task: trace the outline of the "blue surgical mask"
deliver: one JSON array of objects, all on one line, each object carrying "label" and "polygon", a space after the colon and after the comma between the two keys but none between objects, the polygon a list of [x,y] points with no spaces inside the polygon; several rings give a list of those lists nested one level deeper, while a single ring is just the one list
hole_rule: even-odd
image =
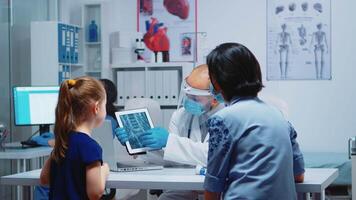
[{"label": "blue surgical mask", "polygon": [[202,104],[195,101],[191,99],[187,98],[184,101],[184,106],[185,110],[193,115],[199,116],[202,115],[205,111],[204,106]]},{"label": "blue surgical mask", "polygon": [[209,90],[210,92],[219,103],[225,103],[225,101],[221,93],[216,91],[211,83],[210,82]]}]

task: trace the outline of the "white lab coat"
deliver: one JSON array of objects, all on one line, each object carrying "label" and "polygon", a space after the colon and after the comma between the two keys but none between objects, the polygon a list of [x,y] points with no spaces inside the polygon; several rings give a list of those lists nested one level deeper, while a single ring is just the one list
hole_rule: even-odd
[{"label": "white lab coat", "polygon": [[[207,162],[209,133],[208,134],[206,124],[204,124],[210,116],[225,106],[221,105],[218,106],[201,117],[196,117],[186,112],[184,108],[181,108],[174,112],[171,118],[169,128],[169,134],[166,146],[164,150],[163,158],[165,161],[169,161],[182,164],[193,165],[191,166],[199,165],[206,166]],[[197,199],[202,192],[192,191],[181,191],[166,191],[160,196],[159,200],[174,200],[193,199]],[[189,127],[191,130],[189,139],[188,137]],[[190,120],[193,119],[192,123],[190,128]],[[206,134],[205,136],[204,131]]]},{"label": "white lab coat", "polygon": [[[192,165],[194,166],[199,164],[200,165],[206,166],[207,161],[208,145],[209,133],[203,139],[200,126],[199,118],[192,115],[186,112],[184,108],[181,108],[173,113],[168,130],[169,134],[163,157],[164,161],[170,161],[183,164]],[[188,138],[188,129],[191,129],[190,134],[190,138]]]},{"label": "white lab coat", "polygon": [[[164,155],[163,159],[166,161],[170,161],[183,164],[192,165],[199,165],[206,166],[207,162],[208,148],[209,133],[207,131],[206,122],[208,118],[223,107],[223,105],[219,105],[204,115],[200,117],[193,116],[187,112],[186,112],[184,108],[181,108],[174,112],[171,118],[169,128],[169,134],[166,146],[164,150]],[[189,139],[188,137],[189,127],[191,130]],[[190,128],[190,120],[193,119]]]}]

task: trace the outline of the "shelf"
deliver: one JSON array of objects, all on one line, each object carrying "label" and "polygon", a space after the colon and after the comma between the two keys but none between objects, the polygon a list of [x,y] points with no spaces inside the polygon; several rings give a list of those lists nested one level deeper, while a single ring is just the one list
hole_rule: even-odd
[{"label": "shelf", "polygon": [[85,65],[82,63],[73,63],[71,64],[70,65],[70,66],[75,67],[82,67]]},{"label": "shelf", "polygon": [[95,71],[97,70],[89,70],[91,71],[86,71],[87,74],[102,73],[101,72],[100,70]]},{"label": "shelf", "polygon": [[82,63],[59,63],[59,65],[67,65],[75,67],[82,67],[85,65]]},{"label": "shelf", "polygon": [[101,45],[101,42],[86,42],[85,44],[89,46],[96,46]]},{"label": "shelf", "polygon": [[147,67],[180,67],[187,64],[187,62],[172,62],[154,63],[137,62],[135,63],[131,63],[113,64],[112,63],[111,68],[115,69],[116,68],[130,68]]}]

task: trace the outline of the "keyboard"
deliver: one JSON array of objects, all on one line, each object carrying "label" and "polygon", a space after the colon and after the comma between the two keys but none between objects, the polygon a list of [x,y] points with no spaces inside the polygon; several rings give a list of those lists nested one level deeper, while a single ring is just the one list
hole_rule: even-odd
[{"label": "keyboard", "polygon": [[25,147],[37,147],[41,145],[37,144],[37,142],[30,140],[24,140],[26,141],[21,141],[22,146]]}]

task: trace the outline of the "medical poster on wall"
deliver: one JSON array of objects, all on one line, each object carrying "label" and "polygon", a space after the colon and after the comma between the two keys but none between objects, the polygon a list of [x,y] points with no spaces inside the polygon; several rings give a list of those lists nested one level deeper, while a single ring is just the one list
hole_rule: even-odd
[{"label": "medical poster on wall", "polygon": [[267,80],[331,80],[331,0],[267,0]]},{"label": "medical poster on wall", "polygon": [[138,0],[138,23],[137,25],[138,31],[144,34],[144,41],[146,48],[144,55],[145,60],[152,60],[152,55],[156,52],[161,52],[163,57],[163,61],[168,61],[172,62],[179,61],[194,61],[196,54],[196,0]]}]

